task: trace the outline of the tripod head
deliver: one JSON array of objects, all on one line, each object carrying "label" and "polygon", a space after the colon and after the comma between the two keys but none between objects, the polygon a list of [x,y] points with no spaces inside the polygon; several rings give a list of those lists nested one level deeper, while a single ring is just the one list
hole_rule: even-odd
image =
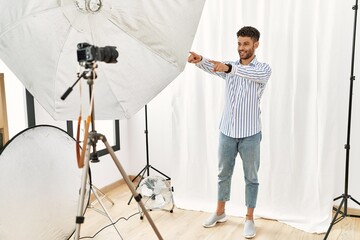
[{"label": "tripod head", "polygon": [[[98,66],[96,62],[81,62],[80,65],[81,66],[85,68],[85,70],[80,74],[79,72],[78,75],[77,73],[78,77],[74,84],[65,91],[65,93],[61,96],[61,100],[65,100],[72,91],[74,87],[79,81],[82,77],[83,78],[89,81],[88,82],[89,88],[91,88],[93,84],[93,80],[97,78],[97,74],[96,74],[95,70],[97,67]],[[91,95],[90,96],[91,98]]]},{"label": "tripod head", "polygon": [[[97,75],[95,69],[98,68],[98,64],[94,61],[92,62],[82,62],[79,64],[85,68],[85,69],[82,74],[81,73],[82,78],[89,80],[93,80],[97,78]],[[93,84],[93,82],[91,83],[88,82],[89,86],[91,84]]]}]

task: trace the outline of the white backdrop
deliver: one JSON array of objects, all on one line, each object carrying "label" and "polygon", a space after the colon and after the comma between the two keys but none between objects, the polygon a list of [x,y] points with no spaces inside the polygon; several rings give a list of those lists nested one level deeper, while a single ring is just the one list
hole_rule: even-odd
[{"label": "white backdrop", "polygon": [[[331,220],[331,210],[333,203],[333,197],[343,193],[346,135],[353,21],[353,1],[332,1],[318,0],[292,1],[280,0],[262,1],[258,0],[228,1],[207,0],[192,50],[210,58],[218,60],[228,60],[238,58],[237,52],[236,31],[244,25],[256,26],[262,34],[257,55],[259,60],[270,64],[273,72],[262,100],[263,137],[261,154],[260,189],[256,214],[260,217],[275,219],[308,232],[325,232]],[[223,81],[200,71],[194,65],[188,65],[184,73],[169,87],[168,92],[159,98],[152,108],[156,108],[158,102],[163,102],[155,118],[164,118],[161,128],[170,130],[159,139],[163,148],[171,143],[171,156],[166,158],[172,161],[172,175],[176,205],[182,208],[209,211],[215,211],[217,184],[217,160],[218,126],[223,107]],[[231,215],[244,216],[244,187],[241,161],[238,161],[233,179],[232,196],[227,208],[227,213]],[[358,97],[359,87],[355,85],[354,98],[352,138],[351,169],[359,169],[359,154],[355,147],[359,144],[359,101]],[[354,175],[357,171],[351,171],[350,187],[349,192],[356,198],[360,193],[355,187]],[[353,207],[359,207],[354,204],[349,205]]]}]

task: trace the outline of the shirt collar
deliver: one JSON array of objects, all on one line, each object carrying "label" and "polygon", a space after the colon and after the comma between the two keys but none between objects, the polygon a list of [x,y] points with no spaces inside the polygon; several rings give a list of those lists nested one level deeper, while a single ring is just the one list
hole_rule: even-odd
[{"label": "shirt collar", "polygon": [[[256,55],[255,56],[252,61],[247,65],[251,66],[249,65],[254,66],[258,63]],[[235,62],[237,63],[235,64],[240,65],[240,59]]]}]

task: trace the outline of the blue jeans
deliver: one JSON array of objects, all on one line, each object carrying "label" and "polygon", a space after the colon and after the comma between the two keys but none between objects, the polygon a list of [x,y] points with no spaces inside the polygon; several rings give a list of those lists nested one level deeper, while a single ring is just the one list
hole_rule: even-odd
[{"label": "blue jeans", "polygon": [[248,208],[255,208],[257,199],[259,182],[258,184],[258,175],[257,175],[260,163],[260,150],[261,132],[257,133],[258,134],[243,138],[232,138],[220,133],[219,142],[219,162],[218,185],[218,201],[229,201],[230,199],[231,180],[235,164],[235,158],[239,152],[243,165],[244,177],[246,186],[245,187],[245,203]]}]

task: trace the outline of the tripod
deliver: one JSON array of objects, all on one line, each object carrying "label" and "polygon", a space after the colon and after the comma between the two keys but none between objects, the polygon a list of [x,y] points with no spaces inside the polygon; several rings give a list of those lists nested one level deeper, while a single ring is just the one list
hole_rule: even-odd
[{"label": "tripod", "polygon": [[[355,11],[354,16],[353,40],[352,47],[352,51],[351,74],[350,81],[349,102],[348,117],[347,138],[347,142],[345,146],[346,152],[345,176],[345,187],[344,194],[335,198],[334,201],[342,199],[338,208],[333,208],[336,212],[330,225],[324,238],[326,240],[329,235],[331,230],[334,225],[342,220],[346,217],[353,217],[360,218],[360,216],[356,215],[348,214],[348,201],[349,199],[356,203],[356,204],[360,205],[360,203],[356,200],[350,195],[348,193],[349,166],[350,146],[351,119],[352,104],[353,86],[353,81],[355,80],[354,71],[355,50],[356,40],[357,13],[358,11],[358,0],[356,2],[352,9]],[[345,210],[340,210],[343,208]],[[341,215],[338,217],[339,213]]]},{"label": "tripod", "polygon": [[[144,168],[133,178],[132,182],[134,182],[137,178],[141,176],[141,178],[139,179],[143,179],[146,172],[148,177],[150,174],[150,169],[152,169],[162,175],[167,179],[165,180],[171,180],[171,178],[160,171],[152,166],[149,162],[149,156],[148,137],[148,131],[147,112],[147,105],[145,105],[145,130],[144,132],[146,136],[146,164]],[[139,181],[139,182],[136,187],[137,190],[139,186],[141,181]],[[129,201],[128,204],[129,205],[131,201],[133,196],[132,196]]]},{"label": "tripod", "polygon": [[[93,86],[94,80],[96,76],[95,68],[97,67],[95,62],[87,63],[89,62],[85,63],[85,68],[91,70],[87,71],[84,71],[73,85],[64,94],[61,98],[63,100],[69,95],[75,85],[82,77],[88,80],[87,82],[89,86],[91,115],[87,119],[91,121],[92,131],[88,134],[88,126],[90,122],[87,125],[85,133],[85,139],[87,139],[86,149],[83,148],[83,153],[85,154],[81,185],[80,191],[80,195],[78,201],[78,206],[76,220],[76,227],[74,237],[75,240],[79,240],[80,236],[81,224],[84,223],[85,218],[84,215],[85,199],[86,189],[88,174],[90,167],[90,150],[92,146],[94,150],[92,156],[96,156],[96,144],[99,139],[103,142],[111,157],[122,176],[140,207],[144,213],[159,240],[163,239],[161,235],[150,216],[141,200],[141,195],[137,193],[131,181],[123,168],[121,164],[107,140],[105,136],[101,134],[96,132],[95,128],[94,119],[94,108],[93,101],[94,103]],[[113,222],[103,205],[102,206],[104,210],[113,224]],[[95,197],[99,200],[99,198],[94,190]],[[101,204],[101,201],[98,202]]]}]

